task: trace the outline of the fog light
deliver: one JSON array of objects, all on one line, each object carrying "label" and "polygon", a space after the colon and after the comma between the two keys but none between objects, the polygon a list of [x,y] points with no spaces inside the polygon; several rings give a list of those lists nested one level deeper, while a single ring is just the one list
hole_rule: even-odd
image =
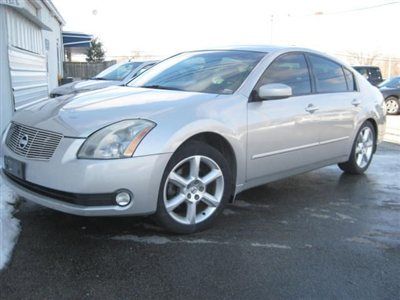
[{"label": "fog light", "polygon": [[118,205],[121,206],[126,206],[130,203],[132,198],[130,193],[126,191],[121,191],[116,194],[116,198],[115,199]]}]

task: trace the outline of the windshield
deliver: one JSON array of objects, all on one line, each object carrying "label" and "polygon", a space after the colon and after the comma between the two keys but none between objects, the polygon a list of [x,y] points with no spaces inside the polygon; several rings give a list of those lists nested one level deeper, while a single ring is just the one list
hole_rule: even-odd
[{"label": "windshield", "polygon": [[126,76],[141,64],[140,62],[128,62],[130,63],[126,63],[116,64],[106,69],[93,78],[95,79],[102,80],[112,80],[119,81],[123,80]]},{"label": "windshield", "polygon": [[380,84],[377,86],[381,87],[396,88],[400,88],[400,77],[395,77],[397,78],[388,79],[384,81]]},{"label": "windshield", "polygon": [[244,51],[202,51],[200,52],[191,52],[183,53],[168,59],[154,66],[131,82],[128,86],[150,88],[188,91],[195,92],[222,94],[232,94],[237,90],[252,70],[257,64],[267,53]]}]

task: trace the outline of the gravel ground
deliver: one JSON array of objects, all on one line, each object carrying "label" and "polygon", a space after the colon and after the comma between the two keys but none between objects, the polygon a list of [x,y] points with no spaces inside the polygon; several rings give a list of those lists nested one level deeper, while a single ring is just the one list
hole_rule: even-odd
[{"label": "gravel ground", "polygon": [[336,165],[255,188],[240,194],[235,204],[229,206],[214,227],[207,231],[193,235],[179,236],[166,234],[147,218],[86,218],[63,214],[29,203],[22,203],[16,215],[21,222],[22,229],[10,265],[0,273],[0,298],[5,299],[22,299],[141,298],[220,299],[313,298],[400,299],[400,146],[386,143],[381,145],[367,174],[363,176],[351,176],[342,174]]}]

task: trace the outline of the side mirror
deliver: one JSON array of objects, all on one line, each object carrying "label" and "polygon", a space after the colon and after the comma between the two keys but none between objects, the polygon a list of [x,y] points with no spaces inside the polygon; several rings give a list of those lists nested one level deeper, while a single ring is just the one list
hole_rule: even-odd
[{"label": "side mirror", "polygon": [[272,84],[268,84],[261,86],[258,90],[258,96],[263,100],[270,100],[287,98],[292,96],[292,88],[289,86],[285,84],[278,83],[274,83]]}]

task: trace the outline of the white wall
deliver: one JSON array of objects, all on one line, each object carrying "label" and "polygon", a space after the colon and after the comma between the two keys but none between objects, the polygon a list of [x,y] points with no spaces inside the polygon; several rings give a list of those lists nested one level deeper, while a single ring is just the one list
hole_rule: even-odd
[{"label": "white wall", "polygon": [[[62,67],[63,53],[62,43],[61,26],[58,20],[42,1],[38,0],[33,0],[30,2],[25,0],[17,2],[24,7],[30,12],[35,15],[47,26],[53,31],[41,30],[40,34],[42,43],[34,44],[30,43],[25,36],[20,40],[27,44],[22,46],[18,44],[14,45],[29,51],[46,55],[48,59],[47,68],[48,76],[47,74],[48,88],[49,93],[54,88],[58,86],[58,77],[63,75]],[[9,55],[8,46],[17,42],[8,34],[6,9],[11,11],[14,9],[0,4],[0,135],[11,118],[14,111],[14,101],[12,96]],[[14,32],[20,31],[22,25],[27,25],[29,22],[22,21],[18,24],[14,24],[16,28]],[[46,50],[45,40],[48,39],[48,50]],[[27,31],[32,33],[33,27],[31,31]]]},{"label": "white wall", "polygon": [[8,56],[7,45],[8,43],[5,12],[5,9],[3,5],[0,5],[0,136],[11,118],[13,111],[13,104],[11,90],[11,82],[10,78]]},{"label": "white wall", "polygon": [[[44,45],[45,47],[44,52],[48,58],[48,65],[49,87],[49,92],[53,89],[58,86],[58,76],[63,76],[62,61],[64,56],[62,46],[62,30],[58,21],[50,12],[44,4],[40,3],[41,7],[40,12],[40,17],[43,23],[52,29],[52,31],[43,30]],[[45,40],[47,39],[49,41],[48,48],[50,49],[46,50]]]}]

